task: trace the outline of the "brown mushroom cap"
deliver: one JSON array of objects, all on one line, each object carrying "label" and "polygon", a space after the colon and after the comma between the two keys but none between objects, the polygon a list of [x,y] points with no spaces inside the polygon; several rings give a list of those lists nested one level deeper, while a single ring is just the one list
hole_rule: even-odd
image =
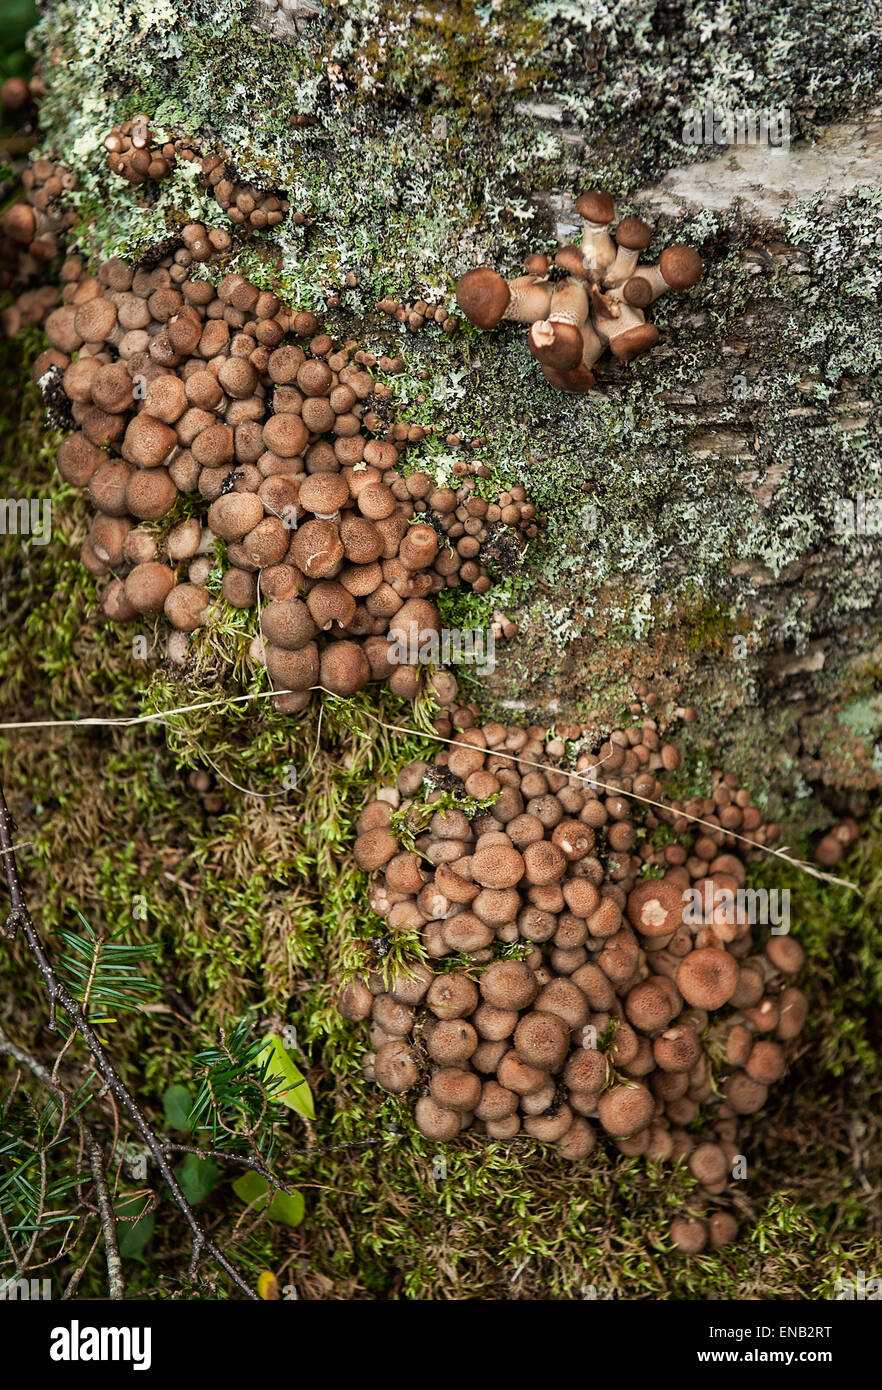
[{"label": "brown mushroom cap", "polygon": [[567,274],[577,279],[587,280],[588,272],[585,266],[581,247],[576,245],[570,245],[562,248],[555,255],[555,265],[566,271]]},{"label": "brown mushroom cap", "polygon": [[369,1016],[372,1008],[373,997],[368,987],[363,981],[355,979],[348,982],[343,988],[339,996],[337,1004],[337,1010],[344,1019],[354,1022],[363,1020]]},{"label": "brown mushroom cap", "polygon": [[[426,1045],[430,1057],[436,1062],[445,1067],[461,1067],[470,1059],[478,1045],[478,1035],[473,1025],[464,1019],[439,1019],[431,1032],[427,1034]],[[437,1095],[438,1103],[444,1103]]]},{"label": "brown mushroom cap", "polygon": [[214,501],[209,509],[207,520],[209,527],[216,535],[229,542],[241,541],[264,517],[263,503],[255,493],[230,492],[221,496]]},{"label": "brown mushroom cap", "polygon": [[475,881],[485,887],[497,889],[511,888],[519,883],[524,874],[524,858],[516,849],[507,845],[493,844],[479,849],[472,857],[472,874]]},{"label": "brown mushroom cap", "polygon": [[727,1076],[723,1089],[724,1097],[731,1107],[739,1114],[753,1114],[763,1106],[768,1096],[768,1086],[755,1080],[743,1071],[737,1071]]},{"label": "brown mushroom cap", "polygon": [[689,1156],[688,1167],[693,1176],[702,1184],[716,1184],[726,1180],[730,1174],[725,1152],[716,1144],[706,1142],[698,1145]]},{"label": "brown mushroom cap", "polygon": [[512,959],[491,962],[482,973],[479,986],[482,997],[492,1007],[504,1010],[520,1010],[530,1006],[538,990],[534,972],[522,961]]},{"label": "brown mushroom cap", "polygon": [[675,881],[667,876],[661,879],[644,880],[631,890],[627,902],[627,914],[631,924],[644,936],[649,938],[670,936],[682,922],[683,912],[683,888]]},{"label": "brown mushroom cap", "polygon": [[652,236],[652,228],[639,217],[630,216],[622,220],[615,232],[615,239],[618,245],[629,250],[643,250],[648,246]]},{"label": "brown mushroom cap", "polygon": [[456,287],[456,299],[458,307],[473,324],[482,329],[488,330],[494,328],[501,320],[508,306],[511,296],[507,282],[495,271],[486,265],[469,270],[458,281]]},{"label": "brown mushroom cap", "polygon": [[607,1077],[607,1061],[605,1055],[597,1049],[579,1048],[571,1052],[565,1066],[564,1081],[570,1091],[588,1095],[599,1095],[606,1083]]},{"label": "brown mushroom cap", "polygon": [[302,507],[307,511],[327,516],[337,513],[349,500],[350,493],[348,484],[340,474],[330,473],[317,473],[309,476],[300,484],[299,500]]},{"label": "brown mushroom cap", "polygon": [[577,200],[576,207],[580,216],[587,221],[596,225],[607,225],[613,220],[615,213],[613,200],[607,193],[596,190],[589,190],[581,195]]},{"label": "brown mushroom cap", "polygon": [[281,690],[306,691],[317,683],[319,676],[319,658],[318,649],[315,643],[311,642],[295,650],[287,650],[267,644],[265,648],[266,668],[275,687]]},{"label": "brown mushroom cap", "polygon": [[430,986],[426,996],[427,1006],[436,1017],[445,1019],[466,1017],[473,1012],[478,1002],[478,990],[476,985],[461,972],[452,972],[445,975],[437,976]]},{"label": "brown mushroom cap", "polygon": [[414,1114],[415,1122],[421,1134],[432,1141],[441,1142],[453,1139],[461,1131],[462,1119],[459,1112],[444,1109],[430,1096],[422,1096],[416,1103]]},{"label": "brown mushroom cap", "polygon": [[726,951],[710,947],[703,947],[689,953],[680,963],[676,976],[676,984],[687,1003],[699,1008],[712,1010],[722,1007],[732,996],[738,983],[739,969],[737,961]]},{"label": "brown mushroom cap", "polygon": [[701,278],[703,271],[703,263],[697,251],[693,248],[683,244],[676,244],[668,247],[662,252],[659,262],[659,268],[664,279],[671,288],[682,290],[695,285]]},{"label": "brown mushroom cap", "polygon": [[684,1025],[676,1025],[668,1029],[653,1040],[653,1055],[658,1065],[662,1070],[677,1073],[688,1071],[695,1065],[702,1053],[701,1042],[695,1030]]},{"label": "brown mushroom cap", "polygon": [[441,631],[441,619],[436,605],[425,599],[409,599],[398,609],[389,625],[389,637],[391,641],[410,642],[413,638],[418,645]]},{"label": "brown mushroom cap", "polygon": [[337,527],[330,521],[315,519],[306,522],[295,531],[291,544],[291,560],[308,578],[317,579],[333,576],[344,557],[343,544]]},{"label": "brown mushroom cap", "polygon": [[430,1094],[437,1104],[443,1108],[463,1113],[473,1112],[481,1097],[481,1081],[474,1071],[451,1067],[444,1067],[435,1072],[430,1081]]},{"label": "brown mushroom cap", "polygon": [[707,1229],[703,1221],[682,1217],[677,1217],[670,1224],[670,1235],[673,1242],[684,1254],[696,1254],[704,1250],[707,1240]]},{"label": "brown mushroom cap", "polygon": [[514,1036],[515,1048],[520,1059],[528,1065],[544,1070],[555,1070],[563,1064],[569,1048],[569,1029],[558,1015],[535,1010],[522,1016],[517,1025]]},{"label": "brown mushroom cap", "polygon": [[655,1111],[655,1101],[650,1091],[643,1085],[617,1085],[601,1094],[598,1103],[598,1115],[601,1123],[608,1133],[617,1136],[628,1137],[637,1133],[648,1125]]},{"label": "brown mushroom cap", "polygon": [[166,599],[175,582],[171,569],[159,562],[151,561],[134,567],[125,580],[125,596],[136,612],[143,614],[153,614],[161,612]]},{"label": "brown mushroom cap", "polygon": [[354,844],[353,853],[359,867],[369,872],[376,870],[393,858],[399,851],[398,841],[392,831],[381,825],[360,834]]},{"label": "brown mushroom cap", "polygon": [[166,616],[175,628],[184,631],[194,631],[203,624],[206,610],[210,604],[211,596],[204,587],[190,583],[182,583],[171,590],[165,599],[164,610]]},{"label": "brown mushroom cap", "polygon": [[375,1079],[382,1088],[394,1094],[400,1094],[411,1088],[419,1080],[419,1070],[414,1050],[401,1038],[395,1038],[385,1044],[378,1050],[374,1070]]},{"label": "brown mushroom cap", "polygon": [[610,349],[619,361],[629,362],[650,351],[659,341],[660,333],[653,323],[639,324],[624,333],[615,336],[610,343]]},{"label": "brown mushroom cap", "polygon": [[712,1213],[707,1222],[709,1240],[712,1249],[719,1249],[723,1246],[732,1242],[737,1236],[739,1227],[737,1220],[732,1213],[720,1210]]},{"label": "brown mushroom cap", "polygon": [[635,308],[645,309],[653,302],[653,290],[651,282],[644,276],[636,272],[625,284],[622,290],[622,294],[626,303]]},{"label": "brown mushroom cap", "polygon": [[352,641],[335,641],[321,653],[319,683],[332,694],[343,696],[353,695],[371,680],[371,671],[369,663],[360,644]]},{"label": "brown mushroom cap", "polygon": [[584,345],[580,329],[573,324],[549,319],[537,321],[530,326],[527,339],[530,352],[543,366],[553,370],[565,372],[577,368],[581,360]]},{"label": "brown mushroom cap", "polygon": [[141,467],[156,467],[163,463],[178,443],[176,433],[170,426],[142,411],[131,420],[127,427],[123,443],[123,454],[127,460]]},{"label": "brown mushroom cap", "polygon": [[315,637],[317,629],[305,603],[296,599],[273,600],[262,609],[261,626],[264,637],[276,646],[291,650],[297,650],[305,646]]}]

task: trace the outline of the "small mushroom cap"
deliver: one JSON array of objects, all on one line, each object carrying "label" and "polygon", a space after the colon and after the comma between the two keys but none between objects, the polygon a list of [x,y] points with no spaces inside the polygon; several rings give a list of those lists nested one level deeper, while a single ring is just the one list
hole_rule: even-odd
[{"label": "small mushroom cap", "polygon": [[344,1019],[354,1022],[363,1020],[369,1016],[371,1011],[373,998],[368,987],[363,981],[355,979],[348,982],[342,989],[337,1002],[337,1010]]},{"label": "small mushroom cap", "polygon": [[520,1010],[532,1003],[537,991],[535,975],[524,962],[512,959],[493,962],[487,966],[480,978],[480,992],[486,1002],[494,1008],[506,1010]]},{"label": "small mushroom cap", "polygon": [[500,322],[510,301],[510,291],[507,283],[498,273],[488,266],[481,266],[466,272],[456,284],[456,298],[458,306],[471,322],[481,329],[492,329]]},{"label": "small mushroom cap", "polygon": [[652,303],[653,295],[652,285],[646,277],[636,274],[625,283],[622,291],[623,297],[630,306],[643,309],[647,307]]},{"label": "small mushroom cap", "polygon": [[174,576],[170,568],[157,561],[151,561],[135,566],[125,580],[125,591],[126,597],[135,610],[142,614],[156,614],[162,610],[167,596],[174,585]]},{"label": "small mushroom cap", "polygon": [[615,232],[615,239],[618,245],[628,250],[643,250],[648,246],[652,236],[652,228],[640,218],[632,216],[622,220]]},{"label": "small mushroom cap", "polygon": [[707,1242],[707,1229],[703,1221],[682,1217],[677,1217],[670,1224],[670,1237],[679,1250],[686,1254],[698,1254],[704,1249]]},{"label": "small mushroom cap", "polygon": [[643,880],[629,894],[627,902],[627,914],[632,925],[644,936],[650,938],[668,936],[682,923],[683,911],[683,889],[667,876],[659,880]]},{"label": "small mushroom cap", "polygon": [[528,346],[532,355],[545,366],[557,371],[571,371],[579,366],[583,351],[583,341],[581,331],[573,324],[552,320],[541,320],[531,325],[528,335]]},{"label": "small mushroom cap", "polygon": [[461,1115],[457,1112],[443,1108],[430,1096],[423,1096],[417,1101],[414,1112],[415,1122],[421,1134],[428,1139],[441,1142],[453,1139],[460,1132],[462,1123]]},{"label": "small mushroom cap", "polygon": [[701,278],[703,271],[703,263],[697,251],[693,248],[683,244],[675,244],[667,248],[662,252],[659,263],[661,273],[667,284],[675,289],[684,289],[695,285]]},{"label": "small mushroom cap", "polygon": [[652,324],[647,323],[638,325],[622,334],[616,336],[610,343],[610,350],[619,361],[629,362],[647,353],[658,343],[660,336],[658,329]]},{"label": "small mushroom cap", "polygon": [[203,624],[205,612],[210,602],[210,594],[204,587],[190,583],[183,583],[171,589],[165,599],[164,610],[166,616],[174,627],[183,631],[194,631]]},{"label": "small mushroom cap", "polygon": [[586,280],[588,273],[584,263],[583,254],[580,247],[575,245],[570,245],[562,248],[555,254],[555,265],[565,270],[567,274],[581,280]]},{"label": "small mushroom cap", "polygon": [[524,269],[527,274],[544,275],[547,273],[549,266],[548,257],[541,253],[531,253],[524,258]]},{"label": "small mushroom cap", "polygon": [[332,694],[346,696],[354,694],[371,680],[371,671],[369,663],[360,644],[352,641],[335,641],[325,648],[321,655],[319,683]]},{"label": "small mushroom cap", "polygon": [[718,1009],[730,1000],[738,983],[739,967],[735,958],[725,951],[711,947],[702,947],[689,953],[681,962],[676,975],[676,984],[687,1003],[695,1007],[705,1009]]},{"label": "small mushroom cap", "polygon": [[609,194],[596,190],[590,190],[580,195],[575,206],[580,216],[587,221],[596,225],[606,225],[612,221],[614,216],[614,206],[613,201]]},{"label": "small mushroom cap", "polygon": [[378,1051],[374,1070],[377,1083],[384,1089],[395,1094],[403,1093],[415,1084],[419,1078],[419,1070],[413,1050],[403,1039],[396,1038],[383,1045]]},{"label": "small mushroom cap", "polygon": [[621,1137],[628,1137],[637,1133],[649,1124],[655,1111],[655,1101],[650,1091],[643,1085],[630,1086],[618,1084],[602,1094],[598,1102],[598,1113],[601,1123],[608,1133]]},{"label": "small mushroom cap", "polygon": [[526,1064],[544,1070],[553,1070],[561,1066],[567,1055],[569,1044],[569,1030],[561,1018],[554,1014],[536,1010],[524,1015],[519,1021],[514,1034],[515,1047],[518,1055]]},{"label": "small mushroom cap", "polygon": [[596,1144],[596,1132],[586,1119],[580,1116],[575,1116],[570,1126],[564,1135],[556,1141],[556,1146],[564,1158],[570,1161],[579,1161],[589,1156]]},{"label": "small mushroom cap", "polygon": [[738,1222],[732,1213],[723,1210],[712,1213],[707,1223],[710,1244],[713,1249],[718,1249],[734,1240],[738,1233]]}]

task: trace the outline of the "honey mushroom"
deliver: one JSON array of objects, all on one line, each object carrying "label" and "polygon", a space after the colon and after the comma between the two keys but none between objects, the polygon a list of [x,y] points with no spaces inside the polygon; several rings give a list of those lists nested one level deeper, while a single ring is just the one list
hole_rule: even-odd
[{"label": "honey mushroom", "polygon": [[[790,1043],[806,1019],[806,998],[792,982],[805,958],[792,937],[768,937],[761,956],[752,956],[749,928],[726,931],[719,913],[693,922],[683,914],[692,885],[733,888],[746,880],[739,844],[721,824],[697,827],[692,846],[637,840],[638,820],[690,830],[678,800],[643,812],[637,796],[663,801],[663,776],[680,762],[676,746],[662,741],[651,716],[567,763],[564,742],[541,729],[477,723],[469,707],[453,710],[452,743],[438,753],[434,767],[420,761],[401,769],[394,789],[406,825],[422,803],[433,814],[415,822],[413,848],[403,851],[391,826],[388,800],[370,802],[359,819],[355,861],[376,879],[370,903],[392,931],[419,931],[429,958],[402,1010],[391,1009],[379,969],[343,987],[339,1008],[344,1017],[373,1018],[367,1074],[381,1082],[376,1062],[394,1040],[414,1048],[415,1124],[427,1140],[449,1142],[466,1130],[489,1141],[506,1142],[520,1135],[551,1145],[570,1163],[585,1162],[597,1145],[598,1131],[622,1153],[665,1163],[683,1159],[700,1193],[714,1200],[727,1190],[739,1116],[756,1115],[787,1070]],[[735,1239],[738,1224],[728,1212],[714,1209],[706,1218],[680,1214],[671,1222],[671,1242],[685,1255]],[[728,773],[712,806],[736,803],[757,836],[764,827]],[[590,774],[599,765],[620,790],[597,789]],[[486,800],[486,807],[466,815],[464,796]],[[448,973],[431,964],[452,956],[460,963]],[[718,1091],[712,1080],[710,1043],[720,1069]],[[569,725],[562,736],[581,739],[585,730]],[[690,1132],[700,1117],[705,1133]]]},{"label": "honey mushroom", "polygon": [[[388,641],[429,638],[441,629],[435,598],[442,589],[470,583],[481,594],[491,586],[480,549],[508,529],[524,544],[536,535],[535,511],[519,486],[489,502],[475,495],[474,480],[461,472],[451,488],[439,488],[429,473],[395,471],[414,428],[381,427],[366,435],[365,399],[390,392],[360,367],[351,345],[338,350],[312,313],[292,310],[239,274],[227,274],[214,286],[191,273],[225,244],[212,229],[192,222],[181,231],[181,246],[148,271],[113,258],[89,277],[83,260],[72,261],[65,293],[70,302],[51,315],[46,328],[78,430],[59,449],[59,470],[66,479],[87,488],[100,520],[82,547],[83,564],[108,581],[109,597],[101,606],[109,621],[129,622],[146,602],[181,635],[216,621],[218,596],[205,585],[213,568],[216,539],[227,547],[219,601],[244,610],[261,603],[261,639],[251,644],[250,656],[266,665],[279,707],[292,714],[304,708],[317,684],[338,695],[350,696],[372,680],[386,680],[395,694],[414,700],[428,679],[418,665],[395,664]],[[163,522],[188,493],[205,499],[206,516],[171,525],[137,555],[107,522],[116,520],[127,530]],[[126,597],[129,571],[139,563],[159,564],[180,593]],[[454,675],[439,670],[430,677],[434,696],[447,705],[457,696]],[[179,663],[188,653],[186,635],[168,648]],[[517,627],[504,618],[497,635],[513,636]],[[124,132],[128,150],[139,150],[134,129]]]}]

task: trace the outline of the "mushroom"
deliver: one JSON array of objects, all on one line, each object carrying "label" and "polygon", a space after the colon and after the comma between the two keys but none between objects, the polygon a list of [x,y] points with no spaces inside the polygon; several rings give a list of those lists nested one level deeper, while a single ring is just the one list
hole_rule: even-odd
[{"label": "mushroom", "polygon": [[576,369],[582,360],[585,347],[583,328],[588,318],[589,306],[584,284],[576,278],[570,276],[554,285],[546,318],[532,322],[528,335],[528,345],[532,354],[545,367],[564,372]]},{"label": "mushroom", "polygon": [[547,315],[552,296],[552,285],[539,275],[527,274],[508,281],[487,266],[480,266],[465,273],[456,284],[456,298],[458,306],[468,319],[479,328],[492,329],[504,320],[533,324]]},{"label": "mushroom", "polygon": [[627,217],[620,222],[614,234],[617,248],[614,262],[605,272],[602,278],[604,285],[614,286],[624,283],[634,274],[641,252],[648,246],[652,236],[652,228],[638,217]]},{"label": "mushroom", "polygon": [[613,201],[608,194],[595,190],[581,194],[576,203],[577,210],[584,223],[582,246],[583,263],[590,278],[598,283],[608,268],[613,264],[616,258],[616,248],[608,233],[608,227],[615,214]]},{"label": "mushroom", "polygon": [[698,283],[703,273],[703,265],[700,257],[695,249],[682,244],[674,244],[663,251],[657,265],[642,266],[623,286],[622,295],[627,303],[640,308],[645,308],[669,289],[687,289]]}]

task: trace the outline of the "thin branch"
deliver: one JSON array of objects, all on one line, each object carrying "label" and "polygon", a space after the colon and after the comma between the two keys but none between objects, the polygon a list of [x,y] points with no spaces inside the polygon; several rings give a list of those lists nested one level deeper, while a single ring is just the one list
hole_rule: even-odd
[{"label": "thin branch", "polygon": [[190,1272],[194,1272],[202,1252],[207,1252],[248,1298],[257,1301],[257,1295],[217,1246],[209,1240],[185,1196],[166,1158],[163,1147],[137,1102],[124,1085],[78,1003],[59,980],[47,956],[27,908],[15,859],[11,816],[0,784],[0,856],[3,860],[11,905],[6,924],[6,937],[13,940],[20,929],[40,971],[49,997],[50,1009],[49,1028],[56,1029],[56,1011],[59,1006],[69,1017],[91,1053],[95,1066],[134,1124],[152,1155],[162,1177],[191,1231],[193,1244]]},{"label": "thin branch", "polygon": [[117,1235],[116,1221],[108,1188],[101,1145],[92,1134],[87,1133],[87,1144],[90,1166],[92,1170],[99,1213],[104,1239],[110,1295],[111,1299],[120,1300],[125,1297],[125,1283]]}]

